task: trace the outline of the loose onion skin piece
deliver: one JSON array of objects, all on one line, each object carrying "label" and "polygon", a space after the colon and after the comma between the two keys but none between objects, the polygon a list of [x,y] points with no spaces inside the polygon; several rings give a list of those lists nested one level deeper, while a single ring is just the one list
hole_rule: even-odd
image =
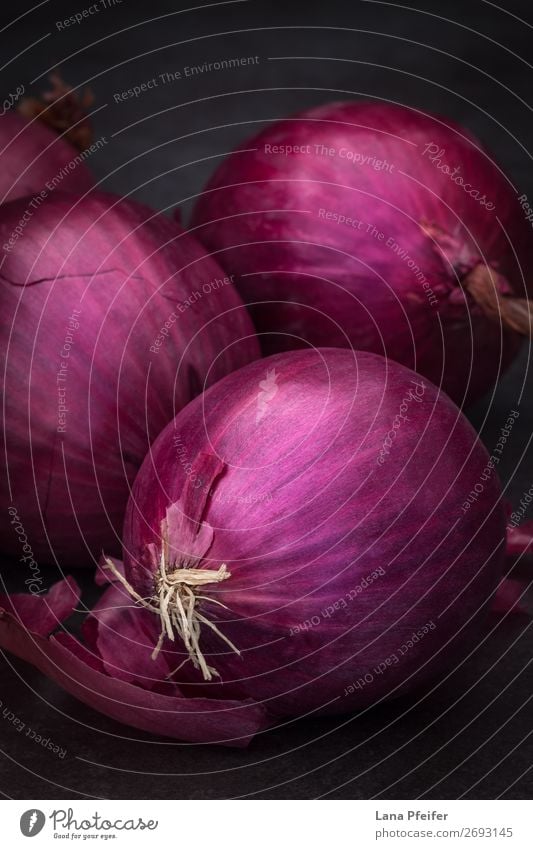
[{"label": "loose onion skin piece", "polygon": [[[4,480],[0,502],[2,546],[28,569],[32,556],[38,563],[56,560],[65,568],[94,564],[102,552],[120,553],[120,536],[129,489],[152,440],[183,406],[209,384],[260,355],[251,321],[227,275],[196,241],[168,219],[145,206],[96,191],[84,198],[55,192],[37,208],[10,250],[4,248],[0,279],[0,360],[3,378],[4,421],[1,467]],[[26,198],[0,207],[0,245],[8,244],[26,206]]]},{"label": "loose onion skin piece", "polygon": [[[533,292],[533,236],[516,191],[472,133],[446,119],[393,105],[354,101],[328,104],[274,123],[240,147],[220,164],[197,203],[191,220],[195,233],[237,279],[237,285],[249,307],[267,353],[313,345],[351,347],[386,355],[412,368],[443,388],[459,405],[470,402],[492,387],[518,350],[521,334],[530,334],[531,322],[527,291]],[[511,296],[522,301],[512,309]]]},{"label": "loose onion skin piece", "polygon": [[[0,646],[30,663],[70,694],[101,713],[123,723],[159,736],[170,737],[190,743],[211,743],[235,747],[246,747],[256,734],[266,731],[276,721],[262,706],[252,701],[237,701],[229,699],[199,698],[186,686],[180,689],[169,675],[177,663],[176,654],[162,651],[156,662],[152,661],[150,640],[153,632],[153,618],[144,609],[132,607],[118,580],[106,590],[83,624],[82,630],[84,642],[79,641],[61,627],[79,604],[79,590],[75,581],[69,578],[54,585],[43,595],[22,594],[0,595]],[[509,579],[501,582],[493,603],[495,614],[507,615],[510,611],[524,615],[518,600],[523,591],[523,583]],[[102,571],[97,572],[97,583],[105,585],[111,573],[102,561]],[[122,563],[114,559],[115,569],[123,571]]]},{"label": "loose onion skin piece", "polygon": [[[427,381],[398,364],[369,353],[322,349],[284,353],[252,364],[224,379],[186,407],[156,440],[137,477],[126,514],[124,540],[124,588],[151,615],[153,655],[171,646],[181,658],[175,681],[196,686],[196,694],[254,699],[276,716],[345,712],[403,693],[438,676],[465,646],[472,646],[501,575],[504,554],[505,518],[496,474],[490,475],[473,504],[463,507],[485,468],[489,457],[473,429],[452,402]],[[212,571],[212,584],[197,588],[188,577],[191,569],[203,574]],[[401,647],[426,625],[426,632],[402,656]],[[408,419],[393,429],[399,411]],[[183,612],[191,627],[186,639]]]},{"label": "loose onion skin piece", "polygon": [[16,109],[11,110],[0,116],[0,204],[23,197],[36,195],[47,194],[59,187],[63,191],[81,194],[90,190],[94,185],[94,179],[85,161],[76,159],[80,151],[86,151],[93,139],[92,129],[86,113],[92,102],[92,96],[86,91],[80,98],[62,81],[58,74],[52,74],[52,89],[42,98],[24,98]]}]

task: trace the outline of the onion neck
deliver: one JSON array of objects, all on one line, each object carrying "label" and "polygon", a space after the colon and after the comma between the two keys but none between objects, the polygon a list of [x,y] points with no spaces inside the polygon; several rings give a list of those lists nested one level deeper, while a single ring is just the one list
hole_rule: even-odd
[{"label": "onion neck", "polygon": [[50,74],[51,90],[42,94],[41,98],[28,97],[23,99],[16,109],[25,117],[30,120],[38,119],[59,135],[65,138],[77,149],[81,151],[85,150],[93,142],[93,132],[91,124],[88,118],[87,111],[94,102],[94,97],[90,90],[86,88],[81,96],[74,92],[62,79],[58,72]]},{"label": "onion neck", "polygon": [[481,261],[480,257],[473,254],[464,241],[444,231],[437,225],[422,221],[420,227],[424,234],[432,240],[434,249],[440,256],[447,268],[452,267],[459,280],[460,284],[489,320],[517,333],[530,337],[533,329],[532,325],[533,303],[524,298],[518,298],[511,294],[512,290],[506,278],[488,264]]}]

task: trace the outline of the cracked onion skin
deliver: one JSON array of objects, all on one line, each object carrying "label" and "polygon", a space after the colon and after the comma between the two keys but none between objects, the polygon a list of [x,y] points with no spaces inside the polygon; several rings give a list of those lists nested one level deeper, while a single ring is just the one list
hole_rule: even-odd
[{"label": "cracked onion skin", "polygon": [[[0,274],[0,362],[4,379],[2,400],[4,405],[1,466],[3,482],[0,509],[3,550],[17,558],[32,555],[38,563],[57,561],[68,568],[93,564],[103,550],[119,553],[122,523],[131,485],[152,440],[183,406],[210,384],[260,354],[251,321],[230,281],[218,286],[214,281],[230,280],[197,241],[168,219],[141,204],[99,192],[82,197],[55,192],[37,207],[9,251],[5,247],[29,202],[25,198],[0,207],[0,243],[3,247]],[[25,530],[26,542],[15,532],[16,516]],[[160,333],[174,313],[165,336]]]},{"label": "cracked onion skin", "polygon": [[[480,142],[467,130],[445,118],[390,104],[352,101],[327,104],[274,123],[246,142],[219,165],[197,202],[192,218],[193,231],[233,274],[260,334],[265,354],[312,345],[348,347],[383,354],[425,375],[462,406],[492,388],[519,349],[520,335],[505,327],[499,315],[486,314],[467,291],[466,276],[480,264],[499,273],[497,281],[487,280],[488,288],[497,286],[503,294],[524,298],[533,291],[533,236],[513,186]],[[453,257],[440,251],[438,241],[428,236],[427,224],[456,241]],[[340,215],[356,224],[338,223]],[[460,175],[467,188],[453,181]],[[350,153],[359,157],[358,163],[347,158]],[[288,145],[299,148],[287,154]]]},{"label": "cracked onion skin", "polygon": [[[175,681],[197,696],[254,699],[275,716],[346,712],[406,693],[441,676],[461,653],[473,648],[482,631],[483,618],[501,576],[505,538],[505,517],[496,473],[489,475],[477,500],[464,510],[465,500],[484,472],[489,457],[470,424],[447,396],[423,378],[400,365],[373,354],[336,349],[285,352],[256,362],[226,377],[184,408],[155,441],[136,479],[126,513],[124,529],[124,575],[139,596],[148,600],[158,596],[158,561],[164,543],[168,569],[179,569],[196,557],[196,568],[217,570],[225,563],[231,577],[204,587],[196,609],[241,651],[238,656],[218,635],[202,624],[200,644],[206,661],[221,677],[206,682],[190,661],[182,642],[165,640],[163,649],[178,652]],[[407,396],[407,415],[384,456],[382,447]],[[162,539],[170,509],[182,521]],[[152,614],[151,644],[155,646],[160,634],[159,616]],[[402,645],[431,622],[425,634],[401,655]],[[357,592],[372,572],[378,576]]]}]

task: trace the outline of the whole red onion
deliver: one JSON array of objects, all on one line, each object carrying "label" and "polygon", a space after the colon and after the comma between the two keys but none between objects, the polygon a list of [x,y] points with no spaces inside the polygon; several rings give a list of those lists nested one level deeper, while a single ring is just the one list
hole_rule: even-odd
[{"label": "whole red onion", "polygon": [[52,75],[53,89],[44,96],[44,103],[36,99],[24,99],[17,110],[6,110],[0,116],[0,203],[31,195],[45,195],[57,189],[81,194],[92,188],[94,181],[85,161],[90,151],[92,133],[84,111],[92,99],[87,93],[81,101],[75,95],[61,80],[58,75]]},{"label": "whole red onion", "polygon": [[[504,554],[505,520],[497,476],[475,432],[453,403],[426,380],[400,365],[373,354],[336,349],[319,349],[274,355],[229,375],[183,409],[155,441],[135,482],[124,525],[124,575],[110,560],[109,568],[128,594],[152,614],[151,637],[145,620],[136,665],[145,677],[150,644],[156,661],[160,652],[176,652],[174,682],[198,696],[256,700],[275,716],[299,715],[309,711],[342,712],[406,692],[441,672],[478,634],[481,619],[500,578]],[[121,666],[118,637],[108,659]]]},{"label": "whole red onion", "polygon": [[85,198],[55,193],[36,206],[26,222],[23,217],[29,203],[27,198],[0,207],[1,286],[0,351],[3,379],[3,440],[1,465],[5,480],[0,501],[3,547],[23,561],[30,577],[33,564],[56,557],[69,567],[89,562],[105,548],[120,550],[120,532],[129,489],[152,440],[183,406],[205,387],[259,355],[252,324],[229,278],[192,237],[170,220],[137,203],[96,192]]},{"label": "whole red onion", "polygon": [[449,120],[389,104],[346,102],[326,105],[274,123],[239,148],[219,166],[196,206],[192,221],[198,236],[237,279],[237,284],[252,313],[266,353],[312,345],[352,347],[383,354],[417,370],[447,391],[458,403],[475,398],[493,384],[517,350],[521,333],[531,332],[528,303],[509,295],[525,296],[525,283],[533,279],[533,236],[514,187],[474,136]]}]

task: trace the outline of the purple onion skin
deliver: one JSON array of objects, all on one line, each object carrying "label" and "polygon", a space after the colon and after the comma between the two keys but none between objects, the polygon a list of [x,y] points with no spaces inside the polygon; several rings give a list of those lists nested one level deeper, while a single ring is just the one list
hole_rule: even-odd
[{"label": "purple onion skin", "polygon": [[[4,250],[1,271],[0,359],[4,378],[3,402],[5,407],[1,464],[4,480],[0,502],[3,548],[18,559],[23,556],[73,567],[90,564],[103,550],[121,552],[120,536],[130,487],[150,444],[165,425],[203,388],[260,355],[251,320],[231,282],[215,288],[212,281],[229,279],[196,241],[170,220],[137,203],[96,192],[84,199],[56,192],[36,209],[11,251]],[[0,245],[4,246],[23,214],[29,199],[21,199],[0,208]],[[26,542],[14,529],[18,517],[27,536]],[[173,312],[175,316],[166,336],[159,335]],[[181,311],[179,306],[189,299],[192,303]],[[213,285],[206,295],[201,287]],[[17,512],[8,514],[10,504]]]},{"label": "purple onion skin", "polygon": [[[196,234],[211,251],[220,251],[220,262],[232,273],[262,337],[265,354],[311,345],[347,347],[383,354],[418,371],[443,388],[459,404],[469,402],[491,387],[519,348],[519,336],[489,321],[461,288],[459,280],[481,259],[506,277],[509,290],[524,298],[524,281],[533,282],[533,238],[514,189],[475,138],[467,130],[447,120],[389,104],[348,102],[325,105],[269,126],[222,162],[198,201],[191,222]],[[423,221],[436,224],[457,241],[453,266],[440,255],[433,240],[420,230]],[[433,149],[423,152],[430,143],[445,151],[440,162],[458,174],[495,208],[489,209],[460,186],[430,159]],[[355,164],[339,153],[344,149],[392,166],[378,169],[368,164]],[[268,145],[300,145],[300,151],[288,155],[274,154]],[[325,219],[326,212],[343,215],[359,222],[356,227]],[[337,153],[316,153],[315,144]]]},{"label": "purple onion skin", "polygon": [[[197,694],[237,698],[251,697],[277,716],[301,715],[309,711],[340,713],[405,693],[434,679],[478,638],[485,612],[501,575],[504,554],[505,520],[496,473],[489,475],[472,506],[462,509],[469,493],[480,481],[489,457],[472,427],[452,402],[426,380],[402,366],[370,353],[325,349],[284,353],[256,362],[227,377],[189,404],[156,440],[137,477],[127,509],[124,531],[125,574],[141,597],[153,597],[155,565],[148,546],[161,547],[160,524],[170,504],[206,501],[195,516],[193,508],[184,513],[213,527],[213,542],[198,567],[217,569],[224,562],[232,575],[227,581],[205,587],[205,594],[227,605],[227,610],[204,600],[199,608],[242,652],[240,658],[204,626],[200,641],[207,661],[220,672],[220,681],[204,682],[189,662],[175,675],[179,686],[196,682]],[[410,389],[412,397],[387,455],[380,452]],[[192,549],[179,538],[168,535],[175,568]],[[206,451],[224,463],[221,474],[205,474]],[[402,654],[401,649],[413,634],[427,625],[427,632]],[[153,614],[153,643],[161,630],[157,614]]]},{"label": "purple onion skin", "polygon": [[82,194],[90,190],[94,184],[93,176],[82,161],[62,176],[62,171],[69,167],[79,153],[74,147],[47,127],[39,120],[29,121],[18,113],[11,111],[0,117],[0,203],[31,195],[49,191],[46,184],[57,178],[61,178],[58,185],[62,191]]}]

